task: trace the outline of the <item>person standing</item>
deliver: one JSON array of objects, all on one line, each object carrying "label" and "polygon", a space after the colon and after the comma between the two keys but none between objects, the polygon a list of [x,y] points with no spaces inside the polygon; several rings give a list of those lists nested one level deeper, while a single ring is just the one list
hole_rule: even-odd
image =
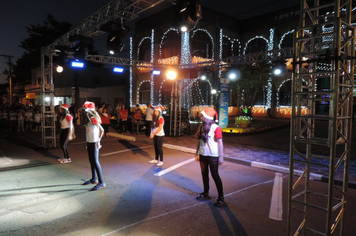
[{"label": "person standing", "polygon": [[126,108],[125,104],[122,104],[121,109],[119,111],[120,115],[119,130],[120,133],[126,133],[127,131],[127,124],[128,114],[128,110]]},{"label": "person standing", "polygon": [[26,130],[31,130],[33,125],[33,112],[32,108],[28,108],[25,114],[25,126]]},{"label": "person standing", "polygon": [[61,129],[60,136],[60,143],[63,153],[64,157],[57,160],[62,164],[71,163],[71,159],[69,156],[67,145],[70,139],[71,131],[73,127],[73,118],[70,114],[69,112],[69,108],[68,104],[64,103],[59,107],[59,111],[61,115],[60,120]]},{"label": "person standing", "polygon": [[224,204],[223,186],[218,170],[218,166],[223,163],[223,150],[222,133],[221,129],[215,122],[217,115],[216,111],[211,108],[207,108],[201,113],[202,117],[202,124],[199,128],[198,133],[198,140],[196,151],[196,161],[200,162],[202,176],[204,188],[204,192],[200,193],[196,198],[201,199],[209,198],[209,167],[214,181],[218,191],[218,197],[213,205],[220,206]]},{"label": "person standing", "polygon": [[153,138],[153,143],[155,151],[155,159],[154,159],[148,162],[152,164],[157,164],[157,166],[163,166],[163,143],[165,134],[164,131],[164,119],[162,116],[162,107],[156,107],[153,114],[151,128],[152,126],[151,131],[150,138]]},{"label": "person standing", "polygon": [[34,116],[33,129],[34,127],[35,131],[42,131],[40,130],[41,126],[41,117],[40,110],[38,109],[36,109]]},{"label": "person standing", "polygon": [[146,136],[149,137],[150,135],[152,120],[152,116],[154,111],[151,104],[149,103],[147,104],[146,115]]},{"label": "person standing", "polygon": [[15,132],[16,128],[17,118],[17,114],[14,110],[14,109],[11,108],[9,114],[9,122],[10,120],[9,131],[11,132]]},{"label": "person standing", "polygon": [[87,148],[89,160],[91,168],[92,178],[89,180],[83,183],[83,185],[96,184],[91,190],[92,191],[98,190],[107,186],[103,181],[102,175],[101,166],[99,162],[99,149],[101,148],[100,141],[103,135],[104,130],[100,124],[101,123],[101,119],[97,111],[95,111],[95,103],[86,101],[83,106],[84,112],[84,116],[85,120],[84,123],[86,127],[86,134]]},{"label": "person standing", "polygon": [[102,113],[100,113],[100,117],[102,122],[103,130],[104,128],[104,133],[105,137],[109,137],[108,135],[110,123],[111,115],[107,112],[107,108],[103,108]]},{"label": "person standing", "polygon": [[19,133],[22,129],[23,132],[25,132],[24,123],[25,116],[24,112],[22,108],[20,108],[18,113],[17,115],[18,125],[18,129],[17,129]]}]

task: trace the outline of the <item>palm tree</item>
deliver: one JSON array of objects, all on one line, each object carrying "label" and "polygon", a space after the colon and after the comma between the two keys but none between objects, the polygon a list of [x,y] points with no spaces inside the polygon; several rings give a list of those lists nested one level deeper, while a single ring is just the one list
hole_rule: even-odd
[{"label": "palm tree", "polygon": [[[255,105],[256,98],[258,93],[263,87],[267,85],[269,76],[270,66],[266,63],[259,63],[261,64],[253,63],[255,64],[241,66],[239,69],[242,77],[235,81],[231,81],[230,88],[232,92],[232,98],[235,103],[238,104],[249,107]],[[242,102],[237,102],[239,101],[238,96],[242,96]]]}]

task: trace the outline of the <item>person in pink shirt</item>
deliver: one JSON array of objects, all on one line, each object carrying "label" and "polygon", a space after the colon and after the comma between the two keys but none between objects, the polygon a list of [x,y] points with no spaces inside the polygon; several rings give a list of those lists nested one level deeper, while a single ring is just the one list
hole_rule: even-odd
[{"label": "person in pink shirt", "polygon": [[103,108],[102,111],[103,112],[98,114],[100,114],[100,119],[101,117],[102,124],[104,131],[104,136],[107,137],[108,137],[109,128],[110,124],[111,115],[107,112],[107,108]]},{"label": "person in pink shirt", "polygon": [[119,128],[119,133],[126,133],[127,131],[127,126],[128,110],[126,108],[125,104],[122,104],[121,109],[119,111],[120,115]]}]

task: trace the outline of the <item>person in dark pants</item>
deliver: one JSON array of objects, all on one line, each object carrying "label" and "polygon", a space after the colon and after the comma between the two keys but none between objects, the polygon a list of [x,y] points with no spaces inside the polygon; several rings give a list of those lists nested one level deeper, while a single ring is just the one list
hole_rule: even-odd
[{"label": "person in dark pants", "polygon": [[153,113],[154,111],[151,104],[149,103],[147,104],[146,115],[146,119],[145,117],[146,123],[146,136],[149,137],[150,135],[152,120]]},{"label": "person in dark pants", "polygon": [[60,138],[60,145],[62,149],[64,157],[57,160],[62,164],[71,163],[71,159],[69,156],[67,145],[69,141],[70,131],[71,127],[72,129],[73,121],[72,117],[69,113],[69,108],[68,104],[65,103],[59,107],[59,111],[61,115],[60,120],[61,129]]},{"label": "person in dark pants", "polygon": [[206,108],[202,113],[202,124],[199,128],[198,133],[197,132],[199,141],[198,140],[196,151],[196,161],[200,162],[202,176],[204,188],[204,192],[200,193],[196,198],[201,199],[209,198],[209,168],[214,181],[218,191],[218,197],[213,205],[220,206],[224,204],[223,186],[218,170],[218,166],[223,163],[223,152],[222,133],[221,129],[215,122],[217,115],[216,111],[211,108]]},{"label": "person in dark pants", "polygon": [[103,135],[104,130],[100,124],[101,120],[99,114],[95,110],[95,104],[92,102],[84,102],[84,113],[85,119],[84,123],[86,127],[86,132],[87,150],[90,164],[91,168],[92,178],[89,180],[83,183],[83,185],[96,184],[91,190],[93,191],[101,189],[106,187],[106,185],[103,181],[102,175],[101,166],[99,162],[99,149],[101,148],[100,141]]},{"label": "person in dark pants", "polygon": [[119,111],[120,115],[119,128],[119,133],[126,133],[127,131],[127,124],[128,114],[128,110],[126,108],[125,104],[122,104],[121,109]]},{"label": "person in dark pants", "polygon": [[110,123],[111,115],[107,112],[107,108],[103,108],[102,113],[100,113],[100,117],[102,122],[102,125],[104,129],[104,133],[105,137],[109,137],[108,135]]},{"label": "person in dark pants", "polygon": [[162,116],[162,108],[160,107],[156,107],[153,114],[152,121],[152,126],[151,131],[150,138],[153,138],[153,142],[155,151],[155,159],[154,159],[148,162],[152,164],[157,164],[157,166],[163,166],[163,148],[162,150],[165,133],[164,132],[164,119]]}]

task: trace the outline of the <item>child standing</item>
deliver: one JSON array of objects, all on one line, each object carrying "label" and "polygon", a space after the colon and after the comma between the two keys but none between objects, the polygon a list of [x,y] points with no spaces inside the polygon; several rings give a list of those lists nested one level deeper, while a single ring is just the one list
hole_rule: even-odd
[{"label": "child standing", "polygon": [[221,129],[215,122],[217,115],[216,111],[211,108],[206,108],[202,113],[202,124],[199,128],[198,135],[199,140],[197,144],[196,155],[196,160],[200,162],[202,176],[204,187],[204,192],[201,193],[195,198],[200,199],[209,198],[209,167],[214,181],[218,191],[218,197],[214,205],[219,206],[224,204],[223,186],[218,170],[218,166],[223,163],[223,150],[222,133]]},{"label": "child standing", "polygon": [[67,103],[63,104],[59,107],[59,111],[61,115],[60,120],[61,128],[60,139],[60,143],[63,153],[64,157],[57,160],[62,164],[69,163],[71,162],[71,158],[69,156],[67,145],[69,141],[69,138],[71,134],[71,130],[73,125],[73,119],[71,115],[69,113],[69,107]]},{"label": "child standing", "polygon": [[84,111],[84,117],[85,119],[84,124],[86,127],[86,134],[87,148],[89,160],[91,166],[92,178],[89,180],[83,183],[83,185],[96,184],[91,190],[94,191],[106,187],[106,185],[103,181],[101,169],[101,166],[99,162],[99,149],[101,148],[100,141],[103,135],[104,130],[100,124],[101,123],[101,119],[97,111],[95,111],[95,103],[86,101],[83,106]]},{"label": "child standing", "polygon": [[153,114],[152,121],[150,138],[153,138],[153,142],[155,151],[155,159],[154,159],[148,162],[152,164],[157,164],[157,166],[163,166],[163,148],[162,150],[164,138],[165,135],[163,127],[164,127],[164,119],[162,116],[162,108],[160,107],[156,107]]},{"label": "child standing", "polygon": [[34,127],[35,131],[40,131],[40,127],[41,123],[40,125],[41,121],[41,117],[40,110],[37,109],[35,114],[34,115]]}]

